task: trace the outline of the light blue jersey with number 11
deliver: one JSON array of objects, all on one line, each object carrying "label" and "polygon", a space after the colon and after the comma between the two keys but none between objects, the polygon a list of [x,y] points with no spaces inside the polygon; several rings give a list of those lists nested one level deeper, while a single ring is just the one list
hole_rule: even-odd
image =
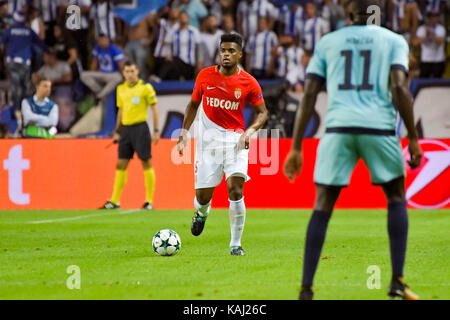
[{"label": "light blue jersey with number 11", "polygon": [[392,97],[389,86],[389,75],[391,68],[398,68],[408,71],[408,58],[409,50],[408,45],[403,37],[385,28],[373,25],[355,25],[340,29],[323,37],[315,48],[314,54],[307,69],[307,77],[319,77],[326,80],[328,96],[328,111],[326,117],[326,128],[345,127],[355,127],[388,130],[395,130],[397,112],[392,103]]}]

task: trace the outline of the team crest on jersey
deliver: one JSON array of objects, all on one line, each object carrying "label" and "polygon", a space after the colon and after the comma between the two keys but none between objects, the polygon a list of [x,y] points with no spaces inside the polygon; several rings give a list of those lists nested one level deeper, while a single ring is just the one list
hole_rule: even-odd
[{"label": "team crest on jersey", "polygon": [[237,99],[239,99],[240,98],[242,93],[240,88],[236,88],[234,94],[236,98]]},{"label": "team crest on jersey", "polygon": [[133,104],[135,104],[135,105],[139,104],[140,100],[140,97],[138,96],[133,96],[132,99]]}]

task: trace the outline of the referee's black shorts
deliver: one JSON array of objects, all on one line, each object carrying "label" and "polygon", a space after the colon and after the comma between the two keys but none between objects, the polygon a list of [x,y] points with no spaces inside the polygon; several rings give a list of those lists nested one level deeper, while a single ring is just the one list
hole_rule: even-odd
[{"label": "referee's black shorts", "polygon": [[119,159],[132,159],[135,151],[140,159],[143,160],[151,159],[151,137],[149,128],[147,122],[142,122],[136,124],[125,126],[127,125],[122,125],[122,130],[120,134],[119,147],[118,149]]}]

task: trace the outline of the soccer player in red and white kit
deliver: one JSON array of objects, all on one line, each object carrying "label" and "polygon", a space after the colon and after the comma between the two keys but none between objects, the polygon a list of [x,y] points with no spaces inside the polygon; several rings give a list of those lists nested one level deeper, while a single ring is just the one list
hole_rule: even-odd
[{"label": "soccer player in red and white kit", "polygon": [[[250,137],[263,126],[267,119],[267,111],[260,86],[254,77],[237,66],[242,56],[242,38],[237,34],[226,34],[221,37],[219,52],[220,65],[206,68],[200,71],[197,77],[194,90],[186,110],[183,125],[183,129],[178,141],[178,150],[181,155],[187,143],[187,133],[195,118],[200,104],[198,132],[194,166],[196,195],[194,202],[196,210],[191,227],[191,231],[194,236],[200,235],[203,229],[211,207],[211,201],[215,187],[221,183],[224,173],[226,178],[230,205],[229,212],[231,234],[230,249],[231,255],[245,255],[241,243],[246,211],[243,194],[244,183],[250,179],[247,174]],[[243,109],[248,101],[252,105],[255,115],[253,122],[246,130],[243,115]]]}]

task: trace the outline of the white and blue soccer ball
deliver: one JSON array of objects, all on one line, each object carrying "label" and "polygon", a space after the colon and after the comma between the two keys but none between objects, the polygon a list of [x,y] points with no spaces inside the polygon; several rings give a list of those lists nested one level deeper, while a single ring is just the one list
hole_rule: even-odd
[{"label": "white and blue soccer ball", "polygon": [[157,232],[153,238],[152,243],[153,249],[158,255],[163,256],[171,256],[176,254],[180,250],[181,246],[181,240],[179,236],[175,231],[168,229],[164,229]]}]

